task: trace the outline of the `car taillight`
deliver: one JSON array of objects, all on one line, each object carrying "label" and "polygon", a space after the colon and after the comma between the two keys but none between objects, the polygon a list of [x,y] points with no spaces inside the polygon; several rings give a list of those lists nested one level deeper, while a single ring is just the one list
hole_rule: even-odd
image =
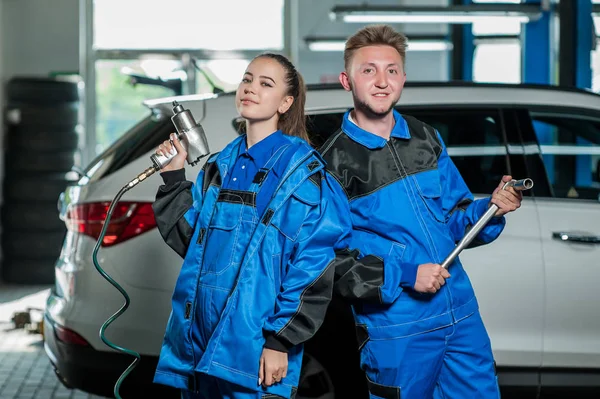
[{"label": "car taillight", "polygon": [[61,326],[57,324],[54,324],[54,330],[58,339],[63,342],[69,344],[81,346],[91,346],[82,336],[75,332],[65,327]]},{"label": "car taillight", "polygon": [[[107,230],[101,245],[107,247],[120,243],[137,236],[156,227],[156,223],[151,203],[143,202],[119,202],[115,207]],[[100,202],[98,203],[84,203],[71,206],[67,211],[65,220],[68,230],[87,235],[97,240],[99,237],[111,202]]]}]

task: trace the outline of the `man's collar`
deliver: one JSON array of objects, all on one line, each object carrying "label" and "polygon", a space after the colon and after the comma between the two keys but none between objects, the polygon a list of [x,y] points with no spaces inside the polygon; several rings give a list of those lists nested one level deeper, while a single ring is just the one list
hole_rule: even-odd
[{"label": "man's collar", "polygon": [[[350,117],[351,109],[344,114],[342,125],[342,130],[352,138],[352,139],[370,149],[375,149],[384,147],[387,141],[386,139],[373,133],[367,131],[358,126]],[[395,123],[390,136],[403,139],[410,139],[410,135],[407,124],[403,117],[395,110],[392,110]]]}]

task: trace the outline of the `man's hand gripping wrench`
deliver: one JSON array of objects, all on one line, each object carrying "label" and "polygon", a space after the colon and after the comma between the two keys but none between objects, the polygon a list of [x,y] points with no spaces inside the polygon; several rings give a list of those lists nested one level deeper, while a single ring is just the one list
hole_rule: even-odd
[{"label": "man's hand gripping wrench", "polygon": [[[496,204],[491,204],[486,212],[470,230],[465,235],[450,254],[441,265],[443,268],[448,269],[449,266],[464,248],[465,249],[478,234],[487,224],[499,208]],[[526,178],[527,179],[516,180],[512,180],[506,183],[502,188],[505,189],[512,186],[515,190],[522,191],[527,190],[532,188],[534,184],[532,179]]]}]

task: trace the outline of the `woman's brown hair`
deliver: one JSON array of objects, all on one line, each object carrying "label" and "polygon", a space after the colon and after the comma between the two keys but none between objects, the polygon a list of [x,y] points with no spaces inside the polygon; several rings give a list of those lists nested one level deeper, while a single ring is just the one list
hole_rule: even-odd
[{"label": "woman's brown hair", "polygon": [[286,134],[299,137],[310,143],[309,137],[306,130],[305,110],[304,112],[306,97],[306,88],[303,77],[296,69],[292,63],[284,55],[273,53],[263,53],[254,58],[266,57],[276,61],[285,69],[285,81],[288,89],[286,95],[292,96],[294,100],[290,108],[283,114],[279,114],[278,129]]}]

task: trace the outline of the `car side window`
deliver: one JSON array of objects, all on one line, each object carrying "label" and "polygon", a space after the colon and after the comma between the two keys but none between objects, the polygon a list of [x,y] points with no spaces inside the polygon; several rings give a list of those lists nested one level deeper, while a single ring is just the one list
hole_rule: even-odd
[{"label": "car side window", "polygon": [[593,118],[581,116],[555,114],[531,111],[531,117],[535,131],[539,141],[543,160],[555,197],[563,198],[600,200],[600,118]]},{"label": "car side window", "polygon": [[448,153],[471,191],[478,194],[490,194],[497,186],[502,177],[509,169],[507,165],[507,152],[503,133],[504,129],[498,109],[471,109],[467,110],[451,109],[404,110],[400,109],[401,113],[411,115],[435,128],[439,133],[447,147]]}]

